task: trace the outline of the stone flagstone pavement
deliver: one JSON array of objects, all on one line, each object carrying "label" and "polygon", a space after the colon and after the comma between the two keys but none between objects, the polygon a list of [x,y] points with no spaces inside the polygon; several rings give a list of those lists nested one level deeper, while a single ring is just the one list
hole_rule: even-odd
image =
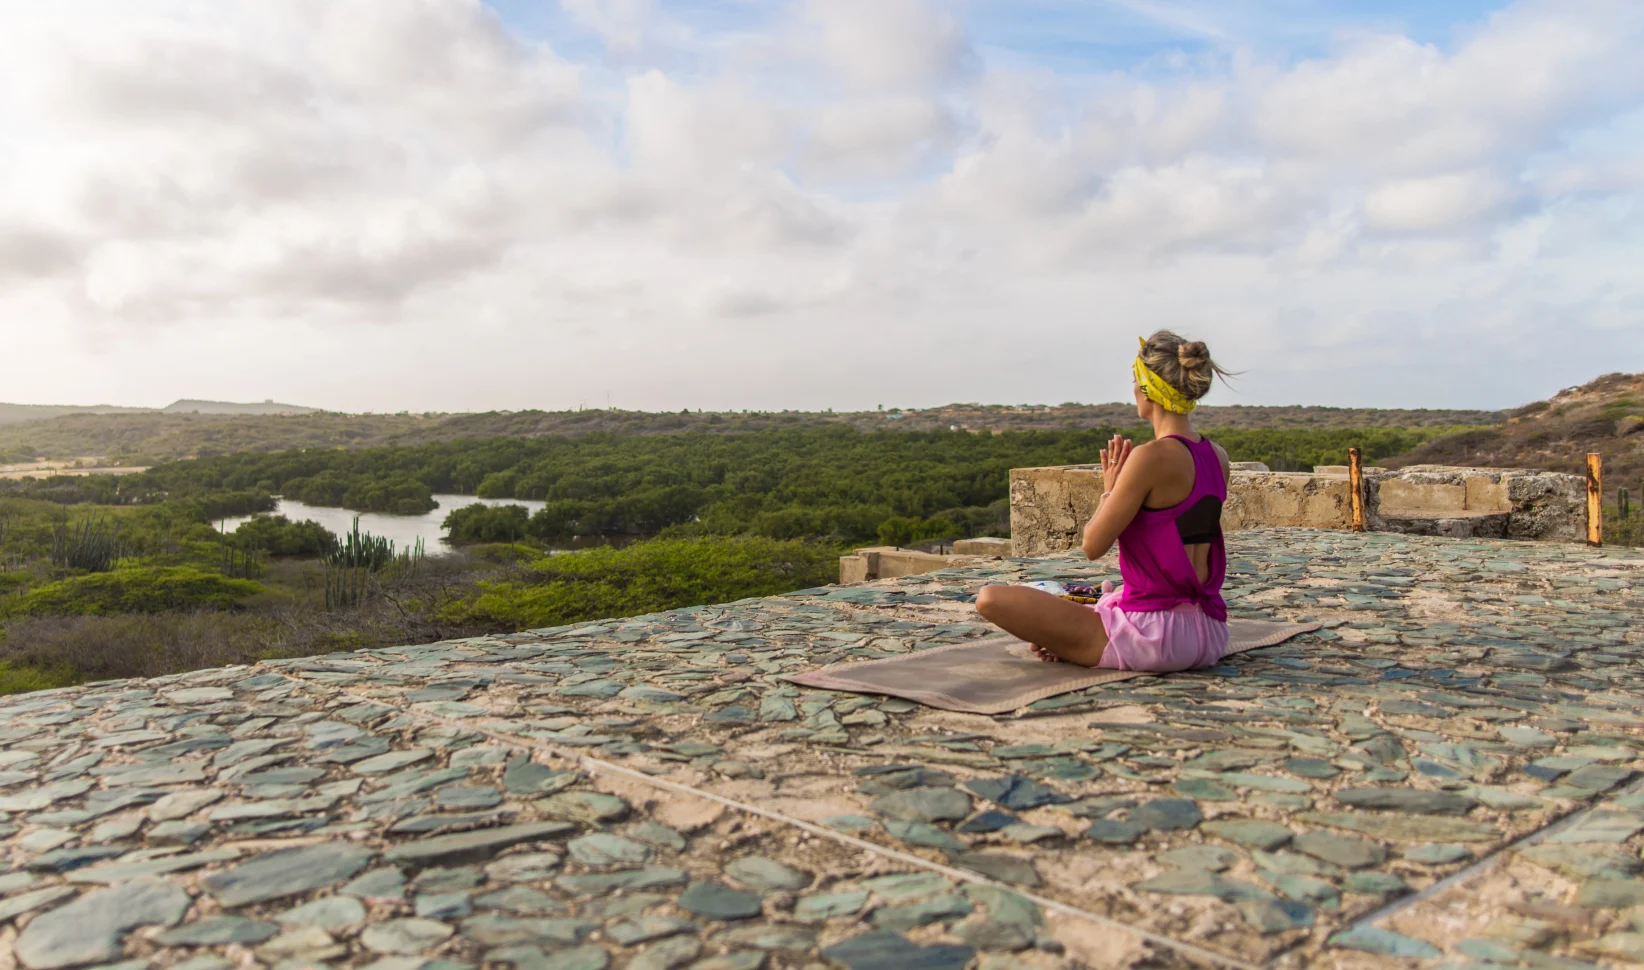
[{"label": "stone flagstone pavement", "polygon": [[780,675],[987,635],[970,603],[985,582],[1105,578],[1111,562],[989,559],[939,573],[585,625],[41,692],[0,699],[0,803],[7,864],[0,873],[0,968],[121,967],[583,970],[748,970],[835,966],[858,970],[1025,970],[1058,967],[1592,968],[1644,963],[1644,553],[1588,547],[1272,529],[1231,534],[1229,592],[1235,615],[1322,620],[1327,629],[1205,671],[1098,686],[998,718],[939,712],[898,700],[800,690]]}]

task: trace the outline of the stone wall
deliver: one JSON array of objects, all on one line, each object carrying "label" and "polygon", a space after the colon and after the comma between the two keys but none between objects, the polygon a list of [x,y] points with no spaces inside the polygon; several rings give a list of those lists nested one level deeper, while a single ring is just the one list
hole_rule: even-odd
[{"label": "stone wall", "polygon": [[[1395,472],[1373,466],[1364,470],[1366,524],[1370,530],[1413,534],[1580,541],[1585,533],[1585,482],[1577,476],[1527,470],[1415,466]],[[1222,524],[1228,530],[1283,526],[1343,530],[1351,528],[1351,490],[1345,467],[1334,466],[1305,473],[1234,470]],[[1012,545],[1016,556],[1040,556],[1061,553],[1079,545],[1082,529],[1096,510],[1103,488],[1099,464],[1013,469],[1010,482]]]}]

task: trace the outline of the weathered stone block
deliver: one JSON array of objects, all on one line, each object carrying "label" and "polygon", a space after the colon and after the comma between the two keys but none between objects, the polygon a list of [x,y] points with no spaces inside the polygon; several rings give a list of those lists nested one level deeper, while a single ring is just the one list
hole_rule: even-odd
[{"label": "weathered stone block", "polygon": [[1103,489],[1100,465],[1073,465],[1012,469],[1010,479],[1012,550],[1017,556],[1040,556],[1063,552],[1080,545],[1079,532],[1097,509]]},{"label": "weathered stone block", "polygon": [[945,556],[908,550],[895,549],[876,553],[875,576],[880,579],[922,574],[945,568],[949,565],[949,559]]},{"label": "weathered stone block", "polygon": [[1012,540],[1007,538],[987,537],[956,540],[952,545],[952,554],[957,555],[1008,557],[1012,555]]},{"label": "weathered stone block", "polygon": [[1400,509],[1404,510],[1461,511],[1467,508],[1467,490],[1466,485],[1425,481],[1413,481],[1400,478],[1391,478],[1381,483],[1381,503],[1384,510]]},{"label": "weathered stone block", "polygon": [[1349,527],[1351,523],[1350,485],[1345,477],[1319,476],[1302,473],[1278,473],[1256,474],[1234,473],[1230,482],[1228,501],[1224,509],[1223,528],[1229,531],[1266,526],[1289,526],[1328,529]]},{"label": "weathered stone block", "polygon": [[1586,522],[1586,482],[1580,476],[1538,472],[1520,472],[1513,474],[1504,474],[1502,482],[1506,489],[1512,510],[1508,525],[1508,537],[1518,539],[1543,539],[1573,541],[1584,541]]},{"label": "weathered stone block", "polygon": [[1512,507],[1506,486],[1502,483],[1499,476],[1480,474],[1468,474],[1464,479],[1466,496],[1465,509],[1503,513],[1512,511]]},{"label": "weathered stone block", "polygon": [[859,548],[851,555],[841,557],[841,583],[860,582],[927,573],[948,567],[952,561],[949,556],[921,552],[889,546]]}]

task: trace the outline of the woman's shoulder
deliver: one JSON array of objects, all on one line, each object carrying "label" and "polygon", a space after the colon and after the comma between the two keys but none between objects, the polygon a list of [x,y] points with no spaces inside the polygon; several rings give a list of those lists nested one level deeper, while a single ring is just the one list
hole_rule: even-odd
[{"label": "woman's shoulder", "polygon": [[1180,441],[1168,438],[1161,438],[1136,446],[1133,450],[1130,460],[1136,467],[1144,470],[1149,474],[1170,474],[1184,466],[1190,467],[1193,459],[1191,452],[1183,447]]},{"label": "woman's shoulder", "polygon": [[1166,438],[1152,440],[1134,447],[1131,454],[1132,462],[1139,459],[1144,462],[1156,462],[1175,452],[1180,450],[1177,442]]}]

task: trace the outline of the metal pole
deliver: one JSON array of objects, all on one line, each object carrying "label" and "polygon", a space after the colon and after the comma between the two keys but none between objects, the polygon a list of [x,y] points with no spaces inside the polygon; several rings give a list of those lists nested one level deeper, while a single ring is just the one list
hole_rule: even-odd
[{"label": "metal pole", "polygon": [[1587,458],[1587,545],[1595,547],[1602,546],[1602,455],[1597,453],[1588,453]]},{"label": "metal pole", "polygon": [[1348,450],[1351,497],[1351,531],[1360,532],[1366,531],[1361,455],[1359,447],[1352,447]]}]

